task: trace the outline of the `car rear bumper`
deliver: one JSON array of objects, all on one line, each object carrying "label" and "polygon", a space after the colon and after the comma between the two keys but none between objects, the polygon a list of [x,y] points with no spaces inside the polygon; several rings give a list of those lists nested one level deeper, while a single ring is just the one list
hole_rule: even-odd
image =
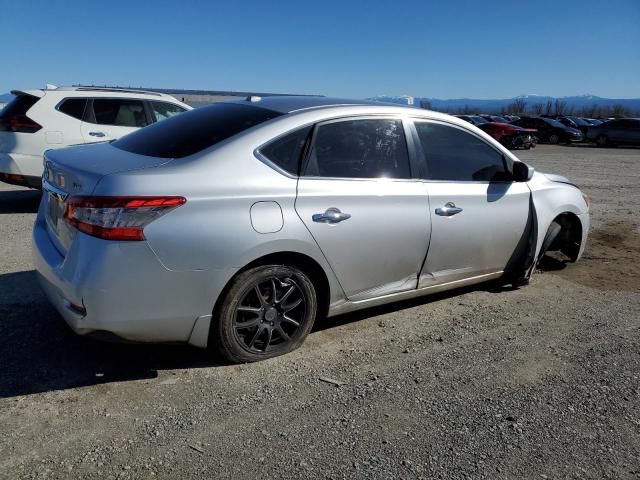
[{"label": "car rear bumper", "polygon": [[109,332],[125,340],[144,342],[183,342],[202,347],[206,347],[212,310],[216,299],[233,273],[219,270],[173,272],[163,266],[146,242],[112,242],[78,233],[65,257],[57,250],[49,235],[41,207],[33,231],[33,249],[34,263],[40,283],[48,299],[75,332],[82,335],[94,332]]}]

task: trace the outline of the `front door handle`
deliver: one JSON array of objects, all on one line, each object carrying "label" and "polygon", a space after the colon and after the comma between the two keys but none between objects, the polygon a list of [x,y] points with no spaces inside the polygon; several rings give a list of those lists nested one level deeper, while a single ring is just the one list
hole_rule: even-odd
[{"label": "front door handle", "polygon": [[93,132],[89,132],[90,137],[91,136],[98,137],[104,137],[107,135],[103,132],[97,131],[91,131]]},{"label": "front door handle", "polygon": [[444,207],[440,207],[436,208],[435,213],[440,216],[452,216],[457,214],[463,211],[463,208],[458,207],[452,202],[447,202]]},{"label": "front door handle", "polygon": [[351,214],[341,212],[338,208],[332,207],[327,209],[324,213],[313,214],[312,218],[313,222],[334,224],[351,218]]}]

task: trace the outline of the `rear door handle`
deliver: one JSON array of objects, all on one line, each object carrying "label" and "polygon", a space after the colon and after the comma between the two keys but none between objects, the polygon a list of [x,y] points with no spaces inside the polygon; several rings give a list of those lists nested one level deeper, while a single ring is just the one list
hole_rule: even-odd
[{"label": "rear door handle", "polygon": [[104,137],[107,135],[103,132],[97,131],[91,131],[93,132],[89,132],[90,137],[91,136],[98,137]]},{"label": "rear door handle", "polygon": [[341,212],[338,208],[332,207],[327,209],[324,213],[318,213],[312,215],[312,221],[319,223],[325,223],[334,224],[351,218],[351,214]]},{"label": "rear door handle", "polygon": [[458,207],[452,202],[447,202],[443,207],[439,207],[435,209],[435,213],[440,216],[452,216],[457,214],[463,211],[463,208]]}]

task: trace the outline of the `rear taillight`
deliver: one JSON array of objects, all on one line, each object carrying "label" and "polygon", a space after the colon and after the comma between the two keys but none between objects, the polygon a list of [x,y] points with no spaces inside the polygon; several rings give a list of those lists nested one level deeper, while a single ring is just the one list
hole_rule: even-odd
[{"label": "rear taillight", "polygon": [[3,118],[0,118],[0,131],[8,131],[18,133],[34,133],[40,130],[43,127],[25,115],[14,115]]},{"label": "rear taillight", "polygon": [[148,196],[134,197],[72,196],[67,202],[65,217],[68,223],[72,225],[80,231],[92,236],[109,240],[140,241],[145,240],[143,230],[148,224],[172,210],[186,203],[186,198],[178,196],[146,197]]}]

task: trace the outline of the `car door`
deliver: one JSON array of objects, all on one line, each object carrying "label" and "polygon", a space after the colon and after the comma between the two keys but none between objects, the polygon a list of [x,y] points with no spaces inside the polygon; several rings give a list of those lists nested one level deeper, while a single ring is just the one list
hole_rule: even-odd
[{"label": "car door", "polygon": [[324,122],[315,127],[299,181],[296,203],[296,211],[314,238],[333,270],[347,297],[354,301],[395,293],[416,288],[418,274],[426,253],[430,232],[430,222],[426,189],[422,182],[411,178],[408,149],[403,123],[398,117],[359,117]]},{"label": "car door", "polygon": [[120,98],[94,98],[89,101],[85,118],[81,125],[82,135],[85,142],[99,142],[117,139],[151,123],[144,101],[136,99]]},{"label": "car door", "polygon": [[526,234],[528,222],[530,189],[526,183],[513,182],[505,159],[499,150],[474,133],[455,125],[434,121],[414,120],[414,134],[423,168],[423,176],[429,194],[431,225],[431,239],[424,267],[419,278],[419,288],[505,271],[508,262],[515,260],[516,252],[528,239]]}]

